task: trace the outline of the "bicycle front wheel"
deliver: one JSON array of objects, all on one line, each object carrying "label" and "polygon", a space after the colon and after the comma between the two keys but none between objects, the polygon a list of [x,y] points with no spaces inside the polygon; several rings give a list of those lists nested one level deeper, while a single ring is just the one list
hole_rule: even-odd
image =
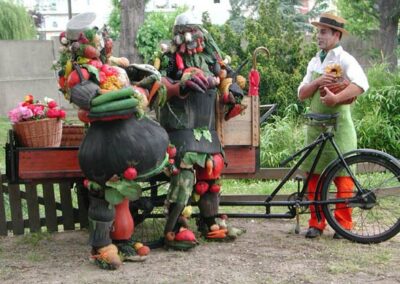
[{"label": "bicycle front wheel", "polygon": [[337,176],[342,176],[346,171],[344,164],[341,161],[326,174],[326,178],[323,184],[321,194],[321,200],[326,202],[322,207],[326,218],[330,226],[340,235],[349,240],[361,243],[377,243],[385,241],[396,235],[400,230],[400,164],[396,159],[384,153],[372,150],[360,150],[357,155],[345,158],[346,163],[349,165],[354,177],[354,181],[349,176],[350,186],[347,182],[347,192],[343,192],[343,188],[339,192],[334,183],[338,181]]}]

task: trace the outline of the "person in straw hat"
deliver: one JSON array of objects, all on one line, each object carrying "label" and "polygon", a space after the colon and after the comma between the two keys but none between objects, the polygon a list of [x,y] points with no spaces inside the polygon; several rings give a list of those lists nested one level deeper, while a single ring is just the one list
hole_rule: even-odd
[{"label": "person in straw hat", "polygon": [[[308,63],[307,72],[298,89],[298,97],[300,101],[310,100],[309,112],[320,114],[330,114],[339,113],[334,131],[335,139],[341,151],[346,152],[357,149],[357,137],[351,115],[350,105],[355,99],[369,88],[367,79],[361,67],[354,57],[344,50],[340,43],[342,36],[348,35],[344,19],[331,13],[322,13],[319,20],[311,23],[317,28],[317,43],[320,50]],[[337,158],[337,154],[331,145],[327,144],[315,169],[308,184],[308,198],[313,201],[321,172],[331,161]],[[305,238],[316,238],[321,235],[326,225],[325,218],[322,213],[319,221],[316,215],[314,206],[310,206],[311,216]],[[348,176],[337,176],[334,180],[337,190],[337,197],[346,198],[351,196],[354,185],[353,180]],[[350,230],[352,226],[351,208],[343,204],[337,204],[335,213],[335,217],[340,224]],[[320,126],[306,125],[306,143],[313,142],[324,129]],[[313,151],[302,166],[302,170],[309,172],[317,151]],[[335,232],[334,238],[341,238]]]}]

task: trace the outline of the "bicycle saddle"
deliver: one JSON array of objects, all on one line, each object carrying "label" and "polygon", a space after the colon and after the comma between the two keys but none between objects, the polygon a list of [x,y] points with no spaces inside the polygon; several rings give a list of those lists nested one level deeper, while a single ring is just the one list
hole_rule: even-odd
[{"label": "bicycle saddle", "polygon": [[305,117],[312,120],[320,121],[335,120],[339,115],[339,113],[329,114],[310,113],[309,113],[305,114]]}]

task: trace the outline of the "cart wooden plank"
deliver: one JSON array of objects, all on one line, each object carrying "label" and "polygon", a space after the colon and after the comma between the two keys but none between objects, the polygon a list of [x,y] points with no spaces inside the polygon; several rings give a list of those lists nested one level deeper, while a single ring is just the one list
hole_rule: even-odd
[{"label": "cart wooden plank", "polygon": [[41,224],[40,220],[39,203],[37,193],[37,189],[36,184],[25,184],[25,194],[27,202],[28,211],[29,223],[30,232],[37,232],[41,231]]},{"label": "cart wooden plank", "polygon": [[64,230],[74,230],[75,228],[74,219],[73,208],[71,192],[70,183],[67,183],[63,182],[65,183],[60,183],[60,192],[61,202],[63,221]]},{"label": "cart wooden plank", "polygon": [[79,167],[78,154],[78,147],[72,148],[42,148],[44,149],[36,148],[18,148],[18,171],[19,179],[26,180],[33,180],[57,178],[67,178],[82,177],[83,175]]},{"label": "cart wooden plank", "polygon": [[57,223],[57,217],[56,206],[54,190],[53,184],[49,183],[44,183],[43,186],[43,194],[45,206],[45,215],[47,230],[50,232],[56,232],[58,228]]},{"label": "cart wooden plank", "polygon": [[12,184],[8,186],[9,200],[11,215],[12,226],[13,234],[16,235],[24,234],[24,224],[22,212],[21,199],[20,189],[18,184]]},{"label": "cart wooden plank", "polygon": [[225,160],[227,164],[223,171],[223,174],[250,173],[255,173],[257,169],[257,163],[256,152],[257,154],[256,148],[249,146],[245,147],[237,146],[233,146],[224,148],[225,154]]}]

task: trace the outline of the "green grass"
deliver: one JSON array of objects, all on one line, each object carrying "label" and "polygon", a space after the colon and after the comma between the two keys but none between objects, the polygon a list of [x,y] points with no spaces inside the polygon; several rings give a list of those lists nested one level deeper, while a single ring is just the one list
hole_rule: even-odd
[{"label": "green grass", "polygon": [[8,139],[8,130],[11,129],[11,124],[8,119],[9,118],[4,117],[0,117],[0,144],[2,148],[0,152],[0,169],[1,173],[5,173],[5,151],[4,147]]}]

